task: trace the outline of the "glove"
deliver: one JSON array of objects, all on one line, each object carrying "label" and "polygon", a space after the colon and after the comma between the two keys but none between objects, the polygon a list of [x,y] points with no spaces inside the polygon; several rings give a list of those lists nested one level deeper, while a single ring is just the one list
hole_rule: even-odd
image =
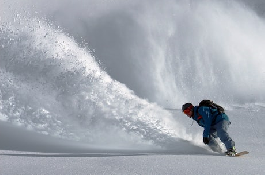
[{"label": "glove", "polygon": [[210,140],[209,139],[208,137],[203,137],[203,143],[207,145],[208,145]]}]

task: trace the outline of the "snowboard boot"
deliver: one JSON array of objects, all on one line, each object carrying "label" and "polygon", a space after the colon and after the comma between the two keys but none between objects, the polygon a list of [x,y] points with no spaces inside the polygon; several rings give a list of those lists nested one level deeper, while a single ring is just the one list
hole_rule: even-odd
[{"label": "snowboard boot", "polygon": [[235,157],[237,153],[235,147],[233,147],[226,152],[225,153],[226,155],[231,157]]}]

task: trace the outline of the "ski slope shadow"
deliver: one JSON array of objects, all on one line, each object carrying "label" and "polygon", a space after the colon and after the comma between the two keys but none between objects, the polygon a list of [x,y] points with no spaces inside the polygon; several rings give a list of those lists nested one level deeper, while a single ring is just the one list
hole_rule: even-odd
[{"label": "ski slope shadow", "polygon": [[[82,143],[53,137],[41,134],[26,130],[22,128],[14,126],[4,122],[0,122],[0,136],[1,140],[0,145],[0,150],[2,150],[0,155],[13,156],[38,157],[100,157],[123,156],[131,156],[154,155],[166,155],[164,154],[173,155],[206,155],[213,154],[206,149],[195,145],[188,141],[180,139],[173,141],[172,140],[165,145],[165,147],[161,149],[128,149],[124,148],[110,149],[101,145],[91,145],[86,143]],[[16,152],[21,151],[23,152]]]}]

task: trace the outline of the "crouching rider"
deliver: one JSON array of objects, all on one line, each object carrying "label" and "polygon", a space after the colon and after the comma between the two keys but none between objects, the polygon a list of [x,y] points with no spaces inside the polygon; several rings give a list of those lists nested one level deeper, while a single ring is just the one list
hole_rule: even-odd
[{"label": "crouching rider", "polygon": [[182,109],[183,113],[197,122],[199,126],[200,126],[204,128],[203,135],[203,140],[204,144],[208,145],[214,152],[218,152],[221,153],[222,151],[221,147],[215,139],[219,137],[220,139],[224,144],[227,150],[225,153],[229,156],[235,156],[236,154],[235,143],[229,135],[227,131],[229,126],[231,123],[228,117],[224,112],[220,113],[216,108],[204,106],[194,106],[190,103],[185,103],[182,107]]}]

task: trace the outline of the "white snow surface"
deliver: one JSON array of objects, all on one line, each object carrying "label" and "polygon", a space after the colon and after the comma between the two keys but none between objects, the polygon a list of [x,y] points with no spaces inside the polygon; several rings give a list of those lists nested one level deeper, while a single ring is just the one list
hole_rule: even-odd
[{"label": "white snow surface", "polygon": [[[161,174],[246,174],[261,175],[265,174],[264,144],[265,126],[264,114],[265,110],[265,39],[264,2],[257,0],[253,1],[237,0],[225,1],[211,0],[170,0],[166,1],[154,0],[136,0],[132,1],[116,0],[109,1],[103,0],[60,0],[48,3],[44,0],[0,0],[0,13],[0,175],[59,174],[111,174],[115,175],[140,174],[146,175]],[[211,151],[202,141],[203,129],[181,112],[181,107],[186,101],[197,105],[201,99],[210,99],[225,107],[227,113],[232,123],[228,131],[235,142],[238,152],[248,150],[250,154],[240,157],[228,157]]]},{"label": "white snow surface", "polygon": [[[90,145],[84,145],[74,142],[69,142],[34,134],[31,132],[9,126],[3,127],[3,123],[1,123],[1,142],[0,147],[10,150],[0,150],[0,156],[1,174],[5,175],[14,174],[110,174],[210,174],[265,174],[264,161],[265,152],[263,148],[265,143],[264,136],[264,122],[262,114],[265,109],[260,107],[254,110],[249,108],[241,108],[232,110],[227,112],[231,119],[232,123],[229,131],[236,144],[237,150],[242,151],[246,150],[250,152],[249,154],[241,157],[228,157],[207,151],[194,147],[186,147],[180,151],[177,145],[182,143],[176,143],[176,149],[149,149],[137,150],[133,149],[125,150],[122,149],[112,150],[101,148],[94,148]],[[186,119],[187,127],[192,132],[202,133],[198,126],[190,126],[190,120]],[[176,117],[185,117],[179,112],[175,112]]]}]

